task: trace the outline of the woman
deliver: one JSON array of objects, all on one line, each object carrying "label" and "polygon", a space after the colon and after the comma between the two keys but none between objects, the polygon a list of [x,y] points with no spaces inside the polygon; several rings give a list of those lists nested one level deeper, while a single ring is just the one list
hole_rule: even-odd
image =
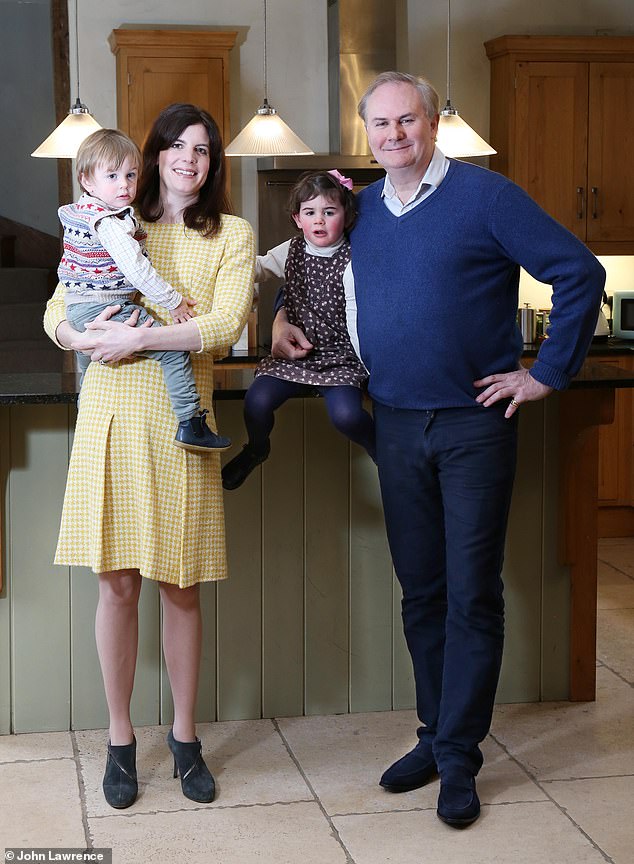
[{"label": "woman", "polygon": [[[96,640],[110,718],[107,764],[103,784],[106,801],[115,808],[129,807],[137,797],[136,744],[130,714],[138,641],[138,602],[143,577],[158,581],[163,613],[163,649],[174,701],[174,722],[167,739],[185,796],[204,803],[214,800],[215,783],[203,759],[194,721],[201,648],[200,582],[226,578],[223,510],[219,456],[190,453],[173,446],[175,426],[160,363],[133,355],[142,350],[189,350],[202,407],[210,412],[212,426],[213,354],[222,354],[239,337],[252,303],[254,248],[252,230],[246,221],[226,214],[224,155],[219,130],[210,114],[194,106],[176,103],[161,111],[146,140],[137,203],[147,236],[147,249],[153,265],[169,283],[196,303],[196,317],[175,326],[133,326],[100,318],[82,335],[73,330],[65,319],[62,285],[47,304],[45,330],[60,346],[87,352],[93,361],[84,378],[55,563],[88,566],[99,575],[99,598],[96,616]],[[169,323],[167,310],[142,301],[161,324]]]}]

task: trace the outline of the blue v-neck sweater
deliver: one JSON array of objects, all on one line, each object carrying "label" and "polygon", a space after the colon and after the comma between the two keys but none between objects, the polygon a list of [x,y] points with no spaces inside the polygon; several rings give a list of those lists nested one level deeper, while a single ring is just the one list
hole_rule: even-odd
[{"label": "blue v-neck sweater", "polygon": [[407,214],[396,218],[382,202],[383,179],[358,193],[359,216],[351,235],[352,259],[357,307],[357,326],[362,357],[370,373],[369,392],[374,399],[391,407],[419,409],[472,406],[477,392],[472,382],[488,375],[517,369],[523,342],[516,323],[520,265],[539,281],[553,285],[549,338],[542,345],[531,373],[539,382],[563,390],[581,366],[595,328],[606,273],[590,250],[547,214],[517,186],[503,176],[471,164],[452,160],[443,182],[435,192]]}]

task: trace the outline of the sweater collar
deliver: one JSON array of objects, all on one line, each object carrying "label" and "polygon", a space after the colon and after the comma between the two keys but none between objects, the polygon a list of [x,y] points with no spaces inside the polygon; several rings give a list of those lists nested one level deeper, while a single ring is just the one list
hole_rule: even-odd
[{"label": "sweater collar", "polygon": [[449,168],[450,164],[449,160],[436,145],[429,164],[426,171],[413,195],[405,205],[402,205],[388,174],[385,178],[381,197],[384,198],[398,201],[400,206],[407,207],[417,202],[424,196],[434,191],[439,187],[445,176]]},{"label": "sweater collar", "polygon": [[100,199],[92,196],[84,191],[79,198],[76,205],[80,209],[87,210],[97,213],[100,211],[105,211],[110,215],[116,215],[120,214],[133,213],[133,207],[130,205],[126,205],[120,208],[112,208]]}]

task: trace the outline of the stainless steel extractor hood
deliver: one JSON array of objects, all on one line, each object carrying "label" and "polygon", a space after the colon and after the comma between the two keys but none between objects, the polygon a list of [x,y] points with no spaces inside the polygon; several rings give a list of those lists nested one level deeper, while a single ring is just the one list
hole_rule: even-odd
[{"label": "stainless steel extractor hood", "polygon": [[358,101],[369,84],[381,71],[396,69],[396,0],[328,0],[328,33],[329,111],[330,152],[351,155],[365,155],[370,153],[363,124],[357,113]]}]

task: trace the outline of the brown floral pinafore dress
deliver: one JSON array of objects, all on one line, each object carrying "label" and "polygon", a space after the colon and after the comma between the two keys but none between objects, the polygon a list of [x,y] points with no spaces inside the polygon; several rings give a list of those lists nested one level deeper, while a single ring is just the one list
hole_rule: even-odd
[{"label": "brown floral pinafore dress", "polygon": [[259,363],[255,376],[267,375],[294,382],[315,386],[363,386],[368,378],[367,370],[354,351],[347,329],[345,296],[343,286],[343,274],[350,260],[350,246],[347,239],[331,258],[307,254],[304,238],[300,235],[291,241],[285,268],[284,306],[290,323],[300,327],[315,349],[304,359],[286,360],[267,357]]}]

